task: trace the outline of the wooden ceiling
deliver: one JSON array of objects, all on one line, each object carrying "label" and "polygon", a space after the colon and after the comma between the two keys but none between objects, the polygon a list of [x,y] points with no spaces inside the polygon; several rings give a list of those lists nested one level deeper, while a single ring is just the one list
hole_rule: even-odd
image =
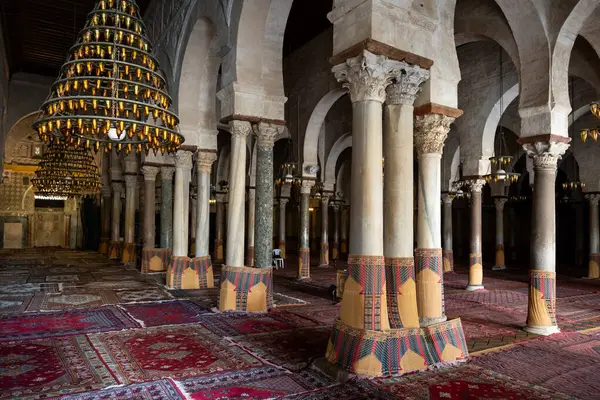
[{"label": "wooden ceiling", "polygon": [[[89,12],[93,9],[97,0],[0,0],[0,15],[10,71],[11,75],[17,72],[27,72],[55,77],[66,58],[67,52],[74,43],[78,33],[84,26]],[[136,0],[143,14],[150,0]]]}]

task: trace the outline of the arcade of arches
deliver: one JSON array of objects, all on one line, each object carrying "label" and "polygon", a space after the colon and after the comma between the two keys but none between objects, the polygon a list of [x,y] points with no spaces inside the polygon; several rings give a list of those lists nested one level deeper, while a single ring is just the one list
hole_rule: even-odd
[{"label": "arcade of arches", "polygon": [[96,197],[63,201],[36,201],[30,181],[45,148],[31,127],[58,71],[15,34],[10,18],[28,6],[2,7],[0,100],[3,170],[0,203],[0,398],[78,398],[227,399],[231,398],[358,399],[600,398],[600,223],[596,131],[583,140],[579,132],[599,125],[590,110],[600,91],[600,0],[152,0],[141,1],[146,30],[175,104],[185,142],[175,154],[97,154],[103,189]]}]

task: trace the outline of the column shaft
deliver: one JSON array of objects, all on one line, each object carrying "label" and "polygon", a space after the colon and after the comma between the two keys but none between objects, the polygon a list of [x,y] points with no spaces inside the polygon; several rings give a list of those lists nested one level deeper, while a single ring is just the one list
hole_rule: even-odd
[{"label": "column shaft", "polygon": [[210,217],[210,176],[212,165],[217,158],[215,152],[199,151],[197,154],[197,202],[196,225],[195,250],[195,257],[201,257],[209,256]]},{"label": "column shaft", "polygon": [[485,183],[485,180],[475,180],[471,182],[471,233],[470,244],[469,267],[469,281],[466,290],[478,290],[483,289],[482,243],[482,188]]},{"label": "column shaft", "polygon": [[161,167],[161,201],[160,220],[161,224],[160,241],[160,247],[164,249],[173,247],[173,179],[173,175],[176,169],[172,167]]},{"label": "column shaft", "polygon": [[495,249],[496,253],[494,270],[502,270],[506,269],[505,262],[504,230],[504,206],[507,200],[506,198],[495,198],[496,220],[496,232]]},{"label": "column shaft", "polygon": [[189,187],[191,179],[192,157],[192,153],[184,150],[179,150],[175,157],[175,176],[173,202],[173,257],[188,257],[188,247],[189,243],[188,239],[189,219]]},{"label": "column shaft", "polygon": [[281,250],[283,259],[286,258],[286,206],[289,200],[285,198],[280,198],[279,205],[279,244],[278,248]]},{"label": "column shaft", "polygon": [[225,219],[225,194],[216,194],[216,200],[215,231],[214,259],[217,261],[222,262],[224,261],[224,244],[223,235]]},{"label": "column shaft", "polygon": [[156,181],[156,176],[158,173],[158,167],[146,166],[141,168],[144,174],[145,190],[144,217],[145,225],[143,234],[144,244],[143,242],[144,248],[155,248],[155,203]]},{"label": "column shaft", "polygon": [[232,131],[231,142],[228,202],[226,252],[225,265],[239,267],[244,266],[245,201],[246,149],[247,134],[234,134]]},{"label": "column shaft", "polygon": [[452,272],[454,268],[453,255],[453,206],[452,208],[453,200],[452,196],[445,194],[443,197],[443,238],[442,236],[443,244],[443,254],[444,272]]},{"label": "column shaft", "polygon": [[299,250],[299,256],[298,279],[306,279],[310,278],[310,242],[309,233],[310,229],[309,224],[310,224],[309,207],[311,187],[314,185],[314,181],[303,181],[301,189],[300,208]]},{"label": "column shaft", "polygon": [[112,202],[112,209],[111,240],[109,244],[109,258],[114,259],[120,259],[121,254],[120,247],[120,223],[122,203],[121,196],[123,189],[123,184],[120,182],[116,182],[112,181],[112,188],[113,195]]},{"label": "column shaft", "polygon": [[254,246],[255,242],[254,237],[255,222],[256,200],[256,193],[254,187],[248,187],[248,214],[247,239],[246,262],[248,267],[254,267]]},{"label": "column shaft", "polygon": [[600,278],[600,272],[599,268],[600,258],[600,240],[599,217],[599,206],[600,194],[591,194],[587,196],[589,201],[589,219],[590,244],[589,242],[590,251],[588,269],[588,278],[593,279]]},{"label": "column shaft", "polygon": [[340,237],[339,233],[340,219],[340,206],[336,204],[332,206],[334,219],[333,222],[333,235],[332,240],[333,238],[332,258],[334,261],[339,259],[339,255]]},{"label": "column shaft", "polygon": [[346,258],[348,253],[348,219],[349,217],[348,212],[348,208],[345,204],[341,208],[340,234],[340,248],[341,258]]},{"label": "column shaft", "polygon": [[112,192],[109,183],[102,187],[101,206],[101,229],[99,253],[104,255],[108,255],[108,243],[110,239],[111,233],[111,213],[112,205],[111,196]]},{"label": "column shaft", "polygon": [[329,222],[328,214],[329,214],[328,206],[329,202],[329,196],[323,195],[321,202],[321,228],[320,261],[320,267],[329,267],[329,240],[328,236]]}]

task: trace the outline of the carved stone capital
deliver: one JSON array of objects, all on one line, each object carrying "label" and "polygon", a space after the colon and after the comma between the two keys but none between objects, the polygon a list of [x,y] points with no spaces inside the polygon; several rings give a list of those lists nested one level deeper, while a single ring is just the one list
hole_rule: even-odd
[{"label": "carved stone capital", "polygon": [[496,197],[498,198],[494,198],[494,202],[496,210],[499,211],[503,211],[505,205],[508,200],[507,198],[501,197]]},{"label": "carved stone capital", "polygon": [[111,184],[114,195],[118,197],[124,190],[123,183],[121,182],[112,182]]},{"label": "carved stone capital", "polygon": [[280,206],[281,206],[285,207],[289,202],[290,199],[288,198],[283,197],[279,199]]},{"label": "carved stone capital", "polygon": [[125,175],[124,177],[126,189],[137,189],[138,187],[138,179],[137,175]]},{"label": "carved stone capital", "polygon": [[455,118],[439,114],[426,114],[428,115],[418,116],[415,118],[414,129],[414,143],[418,154],[424,154],[433,153],[442,154],[445,141],[450,129],[450,125],[454,122]]},{"label": "carved stone capital", "polygon": [[598,205],[600,201],[600,193],[589,193],[591,194],[586,194],[586,199],[589,201],[590,205],[598,206]]},{"label": "carved stone capital", "polygon": [[402,66],[401,62],[387,59],[387,57],[376,55],[364,49],[361,54],[353,58],[348,59],[345,63],[334,66],[332,71],[337,81],[343,83],[343,87],[349,89],[351,101],[356,102],[371,100],[383,103],[386,98],[385,88],[391,84],[394,77],[399,75]]},{"label": "carved stone capital", "polygon": [[191,169],[193,165],[193,161],[192,159],[193,153],[188,151],[183,150],[179,150],[175,155],[174,160],[175,158],[175,164],[176,168],[185,169],[191,170]]},{"label": "carved stone capital", "polygon": [[160,167],[161,179],[162,180],[171,181],[173,180],[173,176],[175,172],[175,168],[170,166],[162,166],[164,167]]},{"label": "carved stone capital", "polygon": [[329,203],[330,197],[333,195],[329,193],[323,193],[321,197],[321,204],[325,207],[327,207]]},{"label": "carved stone capital", "polygon": [[215,196],[216,202],[219,203],[225,203],[227,200],[227,194],[223,193],[217,193]]},{"label": "carved stone capital", "polygon": [[556,169],[558,161],[569,147],[569,143],[558,142],[554,142],[534,142],[523,144],[523,147],[529,156],[533,158],[534,168],[547,169]]},{"label": "carved stone capital", "polygon": [[452,204],[454,199],[455,198],[451,195],[447,193],[442,193],[442,202],[445,204]]},{"label": "carved stone capital", "polygon": [[102,189],[101,190],[102,197],[111,197],[112,193],[112,190],[110,185],[103,185]]},{"label": "carved stone capital", "polygon": [[303,180],[301,185],[300,192],[302,194],[310,194],[313,186],[315,185],[315,181],[313,180]]},{"label": "carved stone capital", "polygon": [[252,127],[250,123],[251,122],[237,120],[233,120],[229,122],[229,126],[230,132],[232,136],[241,137],[246,137],[252,133]]},{"label": "carved stone capital", "polygon": [[155,181],[157,175],[159,171],[159,168],[155,166],[144,165],[141,169],[142,172],[144,177],[144,180],[149,181]]},{"label": "carved stone capital", "polygon": [[257,145],[261,147],[265,147],[269,148],[273,147],[276,139],[283,131],[284,127],[283,125],[279,125],[262,122],[258,122],[260,123],[254,125],[254,132],[257,137]]},{"label": "carved stone capital", "polygon": [[416,98],[421,90],[420,85],[429,79],[430,73],[428,70],[402,62],[403,67],[402,68],[401,73],[395,76],[395,82],[387,87],[386,92],[387,96],[386,101],[387,104],[398,105],[413,105]]},{"label": "carved stone capital", "polygon": [[217,157],[215,152],[199,151],[196,153],[196,157],[197,173],[205,173],[210,174],[212,169],[212,164],[216,161]]},{"label": "carved stone capital", "polygon": [[485,179],[474,179],[469,181],[469,185],[471,193],[481,193],[483,187],[486,183]]}]

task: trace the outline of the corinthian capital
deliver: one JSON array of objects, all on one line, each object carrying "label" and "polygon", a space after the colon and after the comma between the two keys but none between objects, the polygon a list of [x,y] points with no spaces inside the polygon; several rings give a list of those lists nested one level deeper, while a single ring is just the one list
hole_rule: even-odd
[{"label": "corinthian capital", "polygon": [[590,204],[596,206],[599,204],[600,200],[600,194],[598,193],[589,193],[591,194],[586,194],[586,197]]},{"label": "corinthian capital", "polygon": [[386,98],[385,89],[392,81],[395,76],[399,75],[402,63],[398,61],[390,60],[386,57],[376,55],[364,49],[361,54],[356,57],[348,59],[345,63],[337,65],[332,68],[335,77],[338,82],[343,82],[343,86],[349,90],[352,103],[361,101],[372,100],[383,103]]},{"label": "corinthian capital", "polygon": [[176,168],[187,169],[191,169],[193,164],[192,158],[193,154],[191,152],[183,150],[179,150],[175,155],[175,164]]},{"label": "corinthian capital", "polygon": [[399,74],[395,76],[395,82],[387,87],[386,92],[387,96],[386,103],[394,105],[402,104],[403,105],[412,105],[421,89],[420,85],[429,79],[430,74],[429,71],[418,66],[408,64],[402,61],[402,68]]},{"label": "corinthian capital", "polygon": [[201,151],[196,152],[196,157],[197,171],[200,173],[206,173],[211,174],[212,165],[217,158],[216,152]]},{"label": "corinthian capital", "polygon": [[123,191],[124,190],[122,182],[117,182],[113,181],[111,184],[113,193],[118,197]]},{"label": "corinthian capital", "polygon": [[526,143],[522,146],[529,156],[533,158],[534,168],[543,168],[556,169],[558,161],[569,147],[569,143],[559,142],[543,142],[539,141],[537,142]]},{"label": "corinthian capital", "polygon": [[169,181],[173,181],[173,176],[175,172],[175,168],[171,166],[164,166],[160,168],[161,178],[161,180]]},{"label": "corinthian capital", "polygon": [[503,211],[505,205],[508,200],[507,198],[503,197],[496,197],[498,198],[494,198],[494,202],[496,210],[499,211]]},{"label": "corinthian capital", "polygon": [[159,168],[155,166],[144,165],[141,169],[142,172],[144,177],[144,180],[149,181],[155,181],[157,175],[159,171]]},{"label": "corinthian capital", "polygon": [[474,179],[469,181],[469,186],[472,193],[474,192],[477,193],[481,193],[483,187],[486,183],[487,182],[483,179]]},{"label": "corinthian capital", "polygon": [[246,137],[252,133],[252,127],[250,123],[251,122],[237,120],[229,121],[230,132],[232,136],[241,137]]},{"label": "corinthian capital", "polygon": [[257,137],[257,145],[261,147],[273,147],[276,139],[283,131],[284,127],[283,125],[278,125],[264,122],[260,122],[254,126],[254,132]]},{"label": "corinthian capital", "polygon": [[315,185],[315,181],[313,180],[303,180],[301,186],[300,190],[301,194],[310,194],[313,186]]},{"label": "corinthian capital", "polygon": [[428,114],[423,116],[418,116],[415,118],[414,131],[414,142],[418,154],[424,154],[433,153],[442,154],[445,141],[450,129],[450,125],[454,122],[455,118],[439,114]]},{"label": "corinthian capital", "polygon": [[124,178],[127,190],[128,189],[136,189],[138,186],[138,179],[137,175],[125,175]]}]

